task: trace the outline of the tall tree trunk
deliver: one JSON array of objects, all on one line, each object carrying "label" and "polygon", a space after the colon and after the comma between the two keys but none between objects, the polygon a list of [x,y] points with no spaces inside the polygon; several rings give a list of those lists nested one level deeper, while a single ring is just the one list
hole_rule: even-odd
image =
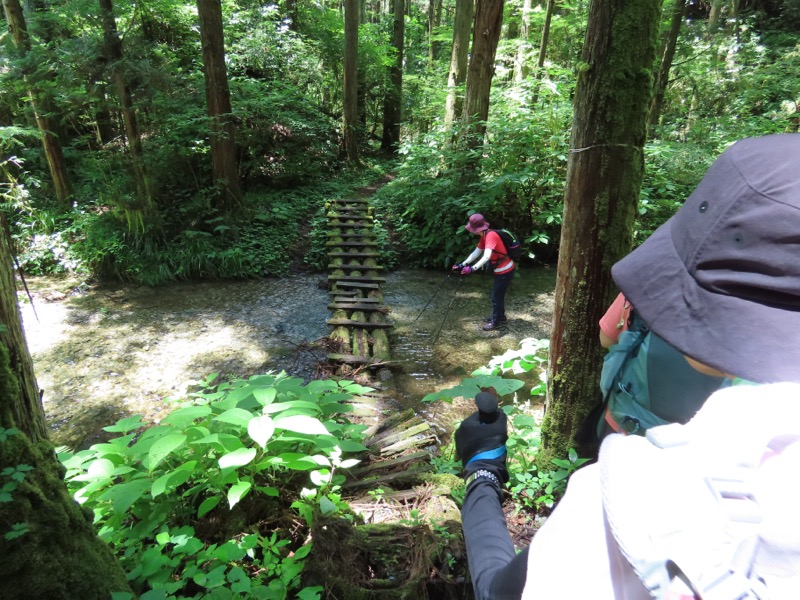
[{"label": "tall tree trunk", "polygon": [[546,9],[545,22],[543,27],[541,40],[537,63],[537,69],[541,72],[544,66],[546,58],[547,49],[549,41],[549,32],[555,5],[555,0],[548,0]]},{"label": "tall tree trunk", "polygon": [[532,0],[524,0],[523,5],[521,19],[521,27],[514,66],[514,81],[519,84],[526,78],[530,70],[526,62],[526,56],[529,45],[530,27],[530,15],[532,11]]},{"label": "tall tree trunk", "polygon": [[[474,23],[472,50],[468,70],[464,106],[461,119],[462,125],[459,135],[459,145],[463,148],[475,149],[483,144],[489,109],[490,90],[495,68],[494,62],[501,31],[504,0],[478,0]],[[476,176],[477,170],[474,158],[462,167],[466,180],[471,180]]]},{"label": "tall tree trunk", "polygon": [[724,0],[711,0],[711,3],[708,17],[707,26],[708,32],[713,33],[719,28],[719,23]]},{"label": "tall tree trunk", "polygon": [[467,64],[474,0],[456,0],[456,5],[453,32],[453,39],[450,66],[447,85],[448,89],[445,118],[445,130],[450,131],[456,118],[460,117],[463,107],[463,97],[459,89],[466,80]]},{"label": "tall tree trunk", "polygon": [[153,210],[152,196],[144,164],[142,146],[136,112],[133,105],[130,89],[124,74],[122,46],[118,33],[113,8],[112,0],[99,0],[106,52],[109,59],[111,74],[111,79],[119,100],[130,154],[133,175],[139,202],[143,203],[144,210]]},{"label": "tall tree trunk", "polygon": [[343,93],[344,97],[343,126],[343,139],[344,149],[348,162],[358,162],[358,83],[357,79],[358,53],[358,32],[359,4],[358,0],[345,0],[345,26],[344,69]]},{"label": "tall tree trunk", "polygon": [[402,76],[404,33],[404,8],[405,0],[392,0],[394,16],[393,30],[391,44],[395,51],[395,59],[390,69],[390,81],[384,101],[383,112],[383,130],[381,147],[382,151],[393,155],[397,154],[398,146],[400,139],[400,125],[402,118],[401,112],[402,96]]},{"label": "tall tree trunk", "polygon": [[663,45],[662,58],[655,81],[653,95],[648,118],[650,130],[658,124],[663,106],[664,98],[669,79],[671,67],[673,60],[685,10],[685,0],[675,0],[672,9],[670,25]]},{"label": "tall tree trunk", "polygon": [[48,439],[40,397],[18,309],[8,228],[4,215],[0,214],[0,322],[3,326],[0,330],[0,472],[11,468],[21,480],[4,473],[0,474],[0,487],[9,497],[0,504],[0,536],[16,531],[22,535],[0,542],[0,596],[5,600],[71,600],[77,598],[93,600],[108,599],[113,592],[131,592],[125,574],[108,547],[96,534],[89,515],[85,514],[69,494],[63,480],[63,470]]},{"label": "tall tree trunk", "polygon": [[652,90],[652,79],[661,0],[592,0],[582,59],[576,88],[556,286],[554,319],[550,350],[546,412],[542,428],[543,452],[538,460],[544,466],[553,456],[565,456],[579,427],[597,397],[601,360],[597,323],[613,294],[610,266],[630,250],[633,226],[643,174],[647,116]]},{"label": "tall tree trunk", "polygon": [[241,192],[235,135],[235,124],[232,112],[225,60],[224,40],[220,0],[197,0],[204,68],[207,111],[210,121],[210,143],[213,181],[218,190],[221,210],[229,210],[239,206],[241,199]]},{"label": "tall tree trunk", "polygon": [[[50,116],[55,112],[48,97],[37,90],[36,82],[32,81],[26,76],[25,80],[29,87],[30,102],[34,113],[36,124],[41,136],[44,152],[53,184],[55,194],[59,201],[64,201],[71,195],[71,186],[60,141],[56,135],[57,127]],[[2,0],[4,10],[10,33],[17,51],[24,57],[30,53],[31,43],[24,16],[19,0]]]}]

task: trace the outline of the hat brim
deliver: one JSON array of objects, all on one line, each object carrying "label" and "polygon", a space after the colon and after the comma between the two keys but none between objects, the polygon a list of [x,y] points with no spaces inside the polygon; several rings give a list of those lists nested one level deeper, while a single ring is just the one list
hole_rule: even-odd
[{"label": "hat brim", "polygon": [[800,326],[800,313],[705,289],[691,276],[675,247],[672,228],[674,217],[663,225],[639,247],[612,267],[612,276],[618,287],[650,328],[682,353],[729,375],[760,383],[781,382],[800,382],[800,344],[796,342]]},{"label": "hat brim", "polygon": [[480,233],[489,229],[489,224],[487,223],[483,223],[485,224],[481,226],[472,228],[470,224],[465,225],[465,229],[470,232],[473,233]]}]

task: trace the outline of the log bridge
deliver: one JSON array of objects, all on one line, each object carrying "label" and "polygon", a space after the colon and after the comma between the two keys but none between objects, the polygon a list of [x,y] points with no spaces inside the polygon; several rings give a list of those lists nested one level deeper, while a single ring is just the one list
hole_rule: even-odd
[{"label": "log bridge", "polygon": [[328,276],[331,298],[328,306],[332,317],[326,322],[333,328],[329,338],[339,342],[343,352],[328,354],[328,360],[341,363],[373,366],[386,363],[390,357],[388,333],[393,326],[387,317],[391,309],[384,304],[380,286],[386,280],[383,276],[384,267],[379,264],[378,244],[374,235],[372,210],[367,199],[336,200],[326,203],[328,223]]}]

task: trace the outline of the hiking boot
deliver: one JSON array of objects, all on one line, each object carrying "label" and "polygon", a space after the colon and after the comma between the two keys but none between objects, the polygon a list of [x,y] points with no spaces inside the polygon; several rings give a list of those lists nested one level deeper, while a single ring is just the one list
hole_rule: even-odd
[{"label": "hiking boot", "polygon": [[506,325],[507,321],[493,322],[495,321],[488,321],[483,327],[483,331],[490,331],[498,329]]}]

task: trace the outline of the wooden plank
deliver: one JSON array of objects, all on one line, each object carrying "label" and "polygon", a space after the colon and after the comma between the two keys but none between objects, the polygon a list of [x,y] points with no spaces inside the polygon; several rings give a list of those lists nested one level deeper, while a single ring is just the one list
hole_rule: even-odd
[{"label": "wooden plank", "polygon": [[390,313],[392,308],[384,305],[368,304],[364,304],[349,302],[351,303],[329,303],[327,307],[330,310],[359,310],[367,312],[375,312]]},{"label": "wooden plank", "polygon": [[[338,275],[329,275],[327,280],[334,282],[346,281],[359,282],[368,282],[366,283],[375,282],[379,283],[387,281],[385,277],[373,276],[360,276]],[[364,268],[362,269],[352,269],[355,270],[362,270],[367,271],[371,269],[367,268]]]},{"label": "wooden plank", "polygon": [[372,283],[355,282],[351,281],[341,280],[335,281],[335,286],[350,288],[375,289],[380,289],[380,285]]},{"label": "wooden plank", "polygon": [[[342,296],[342,297],[337,296],[333,298],[333,302],[357,302],[363,304],[378,304],[382,303],[382,300],[375,298],[354,298]],[[357,293],[354,289],[353,294]]]},{"label": "wooden plank", "polygon": [[392,473],[375,478],[363,479],[345,482],[342,486],[345,489],[357,489],[371,487],[378,487],[382,484],[394,483],[399,485],[412,483],[421,481],[421,474],[433,471],[433,466],[428,464],[423,464],[418,466],[413,470]]},{"label": "wooden plank", "polygon": [[362,230],[369,230],[373,229],[371,224],[357,223],[332,223],[332,222],[327,224],[330,227],[336,227],[353,229]]},{"label": "wooden plank", "polygon": [[331,258],[380,258],[380,254],[372,252],[373,253],[353,252],[337,252],[328,252],[327,256]]},{"label": "wooden plank", "polygon": [[362,242],[346,242],[328,241],[325,245],[329,247],[334,246],[345,247],[358,248],[376,246],[380,245],[376,241]]},{"label": "wooden plank", "polygon": [[390,323],[371,323],[359,321],[354,321],[347,319],[329,319],[326,324],[334,327],[339,326],[358,328],[374,329],[377,328],[392,328],[394,325]]},{"label": "wooden plank", "polygon": [[352,264],[341,264],[337,265],[329,264],[328,267],[331,270],[353,270],[368,271],[372,270],[376,271],[380,271],[385,270],[383,266],[356,265]]},{"label": "wooden plank", "polygon": [[345,233],[330,231],[326,233],[330,237],[355,238],[369,238],[374,237],[374,233],[369,232],[365,233]]},{"label": "wooden plank", "polygon": [[348,203],[369,204],[369,198],[353,198],[351,199],[336,199],[331,202],[338,203]]},{"label": "wooden plank", "polygon": [[426,462],[430,460],[431,454],[425,450],[420,450],[416,452],[389,459],[372,461],[363,466],[356,467],[350,470],[350,474],[359,475],[366,473],[373,472],[390,468],[395,468],[418,460]]},{"label": "wooden plank", "polygon": [[331,291],[331,293],[335,293],[341,296],[354,296],[360,292],[357,290],[338,290],[336,291]]},{"label": "wooden plank", "polygon": [[398,453],[410,448],[425,446],[435,443],[436,439],[432,434],[420,439],[411,438],[400,441],[390,446],[385,447],[380,450],[381,455],[386,455]]},{"label": "wooden plank", "polygon": [[373,221],[373,217],[371,216],[361,214],[361,215],[341,213],[334,213],[332,212],[325,215],[330,219],[358,220],[363,221]]}]

